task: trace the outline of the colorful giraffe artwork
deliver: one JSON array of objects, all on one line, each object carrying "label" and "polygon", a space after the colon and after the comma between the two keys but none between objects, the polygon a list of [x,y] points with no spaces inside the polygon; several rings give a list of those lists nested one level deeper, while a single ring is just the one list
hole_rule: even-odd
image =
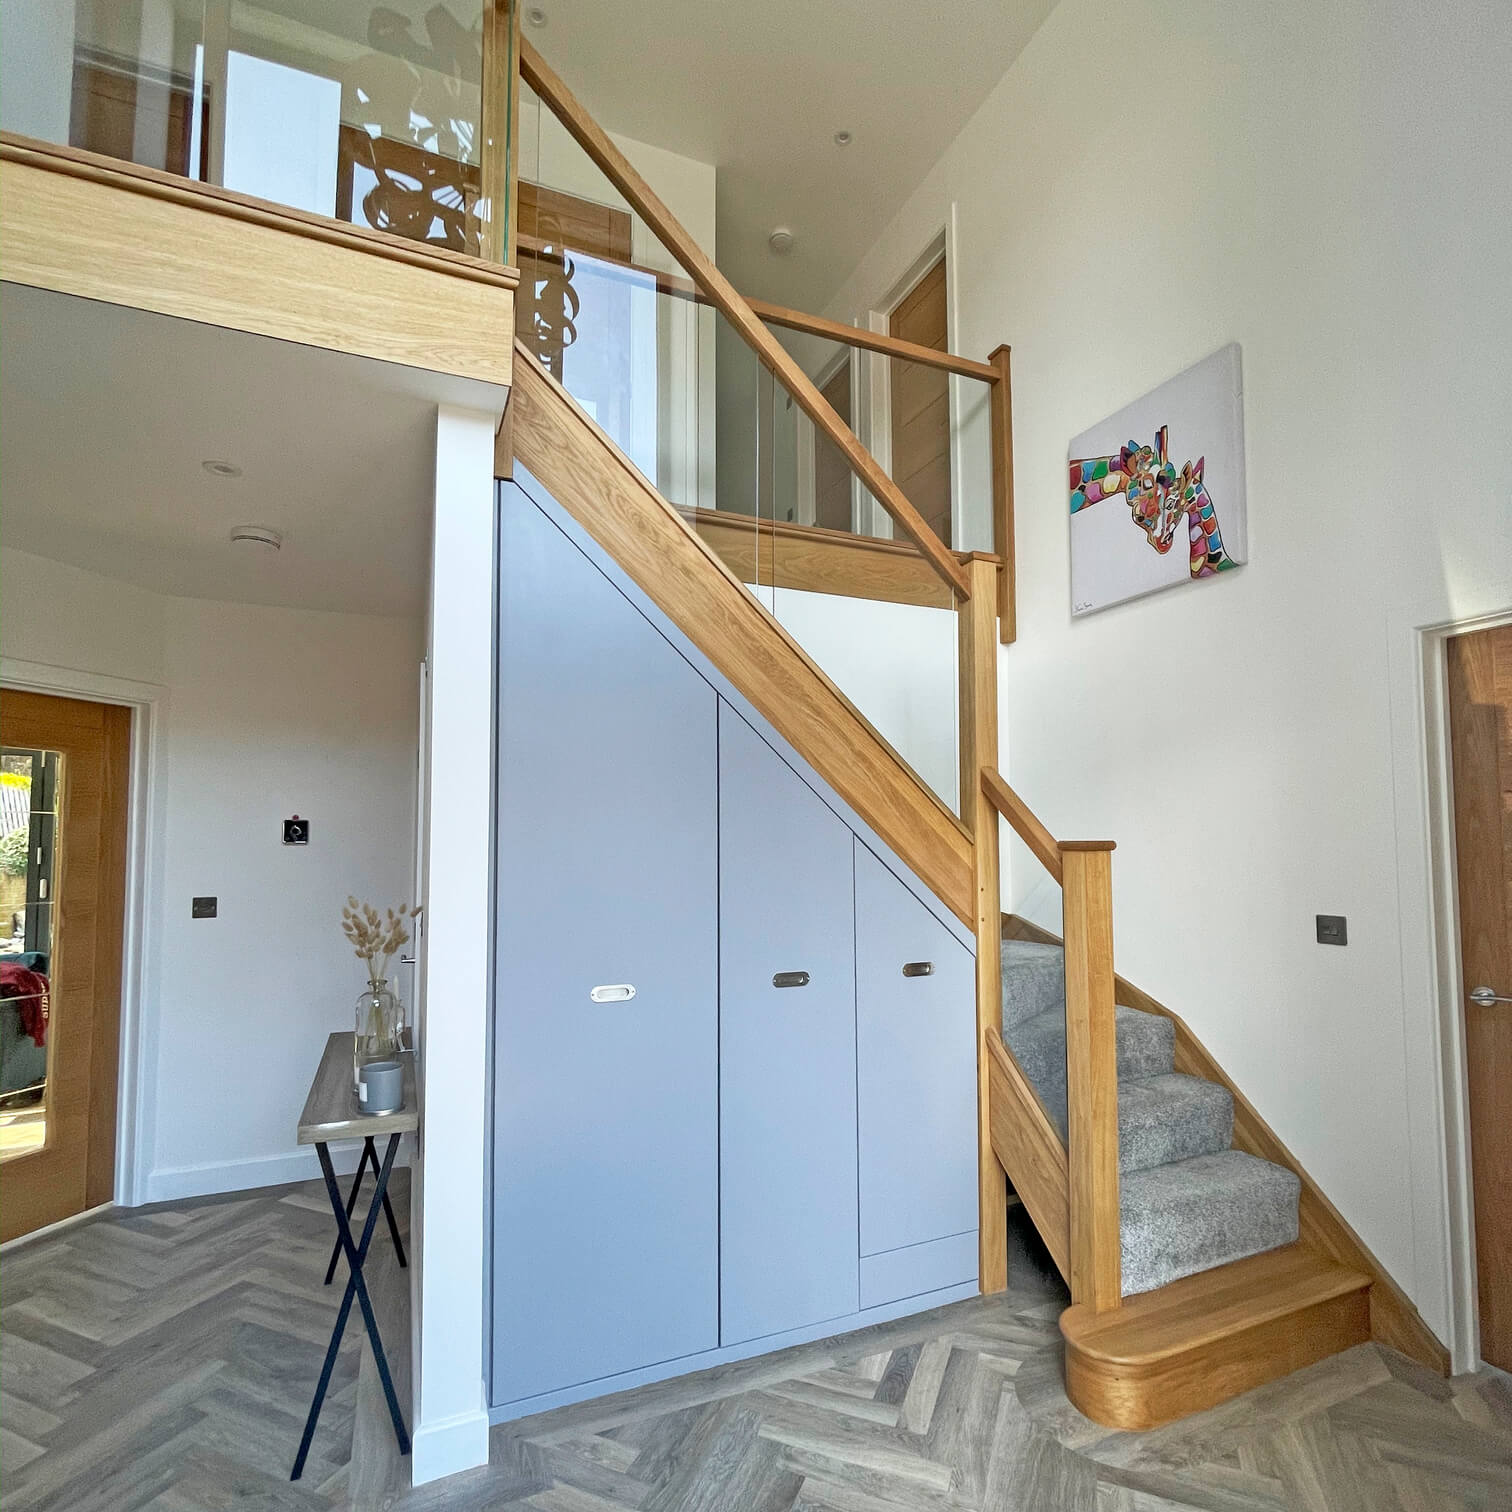
[{"label": "colorful giraffe artwork", "polygon": [[[1220,576],[1247,561],[1247,546],[1240,350],[1232,344],[1197,364],[1074,440],[1067,455],[1073,615],[1085,614],[1168,587]],[[1184,535],[1188,551],[1173,549]]]},{"label": "colorful giraffe artwork", "polygon": [[1190,574],[1193,579],[1212,575],[1238,565],[1225,553],[1215,509],[1204,482],[1205,457],[1186,462],[1178,473],[1168,457],[1169,426],[1160,426],[1153,447],[1130,440],[1117,454],[1069,461],[1070,508],[1073,513],[1120,493],[1125,495],[1133,523],[1143,531],[1151,548],[1163,555],[1170,550],[1180,520],[1186,518],[1190,548]]}]

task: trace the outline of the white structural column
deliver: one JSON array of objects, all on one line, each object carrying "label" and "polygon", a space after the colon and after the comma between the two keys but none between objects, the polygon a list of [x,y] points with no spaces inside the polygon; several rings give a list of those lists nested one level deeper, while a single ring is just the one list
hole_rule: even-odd
[{"label": "white structural column", "polygon": [[421,733],[426,784],[421,843],[425,906],[420,995],[421,1139],[413,1200],[414,1232],[415,1414],[412,1477],[417,1485],[488,1461],[488,1427],[483,1372],[485,1105],[491,825],[494,472],[495,416],[442,406],[438,415],[428,650],[430,695]]}]

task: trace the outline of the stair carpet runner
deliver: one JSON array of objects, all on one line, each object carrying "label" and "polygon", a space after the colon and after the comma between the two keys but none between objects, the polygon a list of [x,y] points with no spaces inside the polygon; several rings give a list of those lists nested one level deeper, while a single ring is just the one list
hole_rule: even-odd
[{"label": "stair carpet runner", "polygon": [[[1298,1241],[1300,1180],[1292,1171],[1232,1148],[1233,1096],[1220,1084],[1174,1072],[1175,1026],[1168,1018],[1124,1006],[1116,1007],[1122,1290],[1125,1297],[1153,1290],[1171,1281]],[[1060,946],[1005,939],[1002,960],[1003,1039],[1065,1139],[1067,1127],[1067,1093],[1064,956]]]}]

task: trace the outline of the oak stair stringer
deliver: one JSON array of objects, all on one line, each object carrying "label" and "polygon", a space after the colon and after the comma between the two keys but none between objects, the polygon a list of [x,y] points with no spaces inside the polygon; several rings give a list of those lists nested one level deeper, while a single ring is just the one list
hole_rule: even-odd
[{"label": "oak stair stringer", "polygon": [[971,928],[975,921],[975,874],[971,834],[894,751],[673,507],[518,342],[506,425],[509,450],[837,793],[868,823],[954,915]]}]

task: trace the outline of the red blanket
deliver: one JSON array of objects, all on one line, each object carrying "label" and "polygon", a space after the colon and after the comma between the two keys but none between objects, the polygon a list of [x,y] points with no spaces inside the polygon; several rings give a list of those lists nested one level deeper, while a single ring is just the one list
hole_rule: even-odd
[{"label": "red blanket", "polygon": [[21,1030],[31,1037],[37,1047],[44,1047],[49,1014],[49,983],[47,977],[13,962],[0,959],[0,999],[16,1000]]}]

